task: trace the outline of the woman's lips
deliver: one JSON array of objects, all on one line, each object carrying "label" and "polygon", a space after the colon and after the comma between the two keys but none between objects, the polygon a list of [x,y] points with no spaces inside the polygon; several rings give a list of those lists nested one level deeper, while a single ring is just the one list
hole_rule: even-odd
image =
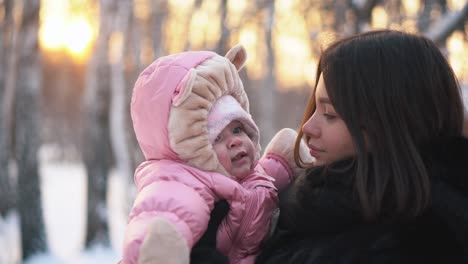
[{"label": "woman's lips", "polygon": [[324,152],[324,150],[314,146],[315,145],[308,144],[309,149],[317,152]]},{"label": "woman's lips", "polygon": [[310,156],[316,157],[320,155],[320,153],[326,152],[324,150],[316,147],[310,144],[308,144],[310,154],[312,155]]}]

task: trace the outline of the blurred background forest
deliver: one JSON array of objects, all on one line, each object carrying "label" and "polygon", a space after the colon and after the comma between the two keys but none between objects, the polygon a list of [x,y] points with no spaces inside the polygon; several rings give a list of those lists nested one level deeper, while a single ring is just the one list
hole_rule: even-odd
[{"label": "blurred background forest", "polygon": [[[112,170],[123,183],[122,217],[125,217],[134,194],[133,170],[143,160],[130,124],[129,105],[133,85],[139,73],[157,57],[187,50],[211,50],[224,55],[229,48],[241,42],[247,50],[248,58],[246,66],[240,73],[251,102],[251,112],[260,127],[263,147],[269,141],[274,133],[283,127],[297,128],[314,81],[314,73],[321,50],[335,40],[348,35],[373,29],[388,28],[426,35],[437,43],[450,62],[463,87],[468,83],[468,2],[464,0],[198,0],[0,0],[0,212],[3,219],[13,212],[19,214],[22,259],[50,250],[43,212],[43,182],[46,177],[43,167],[53,163],[82,164],[86,182],[85,195],[83,250],[98,244],[110,247],[108,206],[109,176]],[[61,177],[67,178],[66,169]]]}]

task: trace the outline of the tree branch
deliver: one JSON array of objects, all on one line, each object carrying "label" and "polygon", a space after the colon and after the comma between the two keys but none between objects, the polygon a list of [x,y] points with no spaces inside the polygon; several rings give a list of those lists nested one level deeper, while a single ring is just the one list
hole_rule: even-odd
[{"label": "tree branch", "polygon": [[449,12],[444,15],[439,21],[429,28],[430,29],[423,34],[433,41],[438,45],[443,44],[447,37],[451,35],[456,29],[462,26],[468,17],[468,2],[461,10]]}]

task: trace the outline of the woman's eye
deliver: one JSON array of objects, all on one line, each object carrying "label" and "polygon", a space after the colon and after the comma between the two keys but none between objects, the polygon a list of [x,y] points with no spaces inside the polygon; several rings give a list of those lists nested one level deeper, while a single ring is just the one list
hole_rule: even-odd
[{"label": "woman's eye", "polygon": [[328,120],[332,120],[336,118],[338,116],[331,114],[325,113],[323,114],[326,119]]}]

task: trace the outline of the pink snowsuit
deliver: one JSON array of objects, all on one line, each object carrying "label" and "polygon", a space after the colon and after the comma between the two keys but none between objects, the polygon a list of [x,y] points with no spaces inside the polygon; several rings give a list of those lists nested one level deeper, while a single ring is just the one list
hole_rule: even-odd
[{"label": "pink snowsuit", "polygon": [[[248,176],[240,181],[227,176],[216,157],[211,145],[207,139],[206,118],[214,102],[221,96],[228,95],[234,96],[241,106],[248,112],[248,101],[235,66],[226,58],[211,52],[187,52],[160,58],[147,67],[140,75],[135,85],[132,98],[131,111],[135,133],[146,160],[137,169],[134,177],[138,192],[129,216],[124,243],[122,264],[137,263],[141,244],[145,238],[148,225],[155,216],[166,218],[182,234],[190,249],[198,241],[205,231],[215,202],[221,199],[226,199],[230,205],[230,211],[219,227],[217,235],[217,249],[230,258],[230,263],[253,263],[261,242],[269,232],[272,215],[277,208],[277,193],[293,180],[295,167],[291,163],[291,158],[285,158],[282,152],[268,147],[266,152],[258,161],[253,172]],[[260,149],[257,141],[257,153],[259,157]],[[293,143],[289,142],[287,144],[293,147]]]}]

